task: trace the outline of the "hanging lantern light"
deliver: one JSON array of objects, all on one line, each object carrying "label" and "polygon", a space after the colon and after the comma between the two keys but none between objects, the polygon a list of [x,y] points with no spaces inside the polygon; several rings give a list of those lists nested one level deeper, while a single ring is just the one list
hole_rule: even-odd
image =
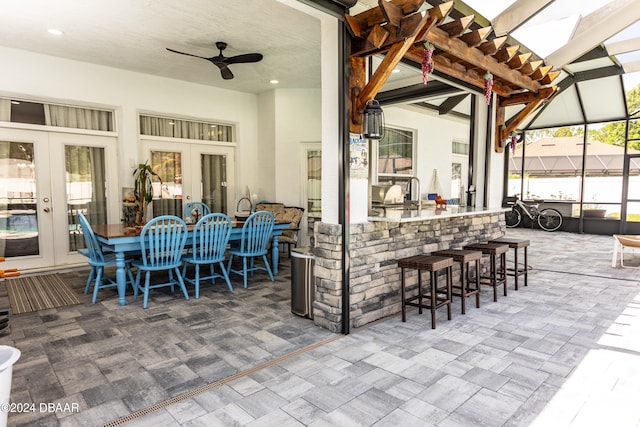
[{"label": "hanging lantern light", "polygon": [[363,113],[364,117],[364,132],[363,134],[365,138],[374,139],[382,139],[384,128],[384,118],[383,111],[377,100],[373,99],[373,100],[368,101]]}]

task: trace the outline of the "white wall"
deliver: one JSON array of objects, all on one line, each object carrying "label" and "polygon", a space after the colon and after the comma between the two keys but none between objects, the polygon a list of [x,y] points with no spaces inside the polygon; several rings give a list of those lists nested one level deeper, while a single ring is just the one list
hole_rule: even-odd
[{"label": "white wall", "polygon": [[272,90],[258,95],[258,140],[257,153],[259,161],[259,166],[254,173],[258,176],[258,180],[255,186],[250,186],[251,198],[255,197],[254,202],[258,202],[263,200],[276,201],[275,197],[276,193],[275,182],[276,136],[276,117],[275,90]]},{"label": "white wall", "polygon": [[312,141],[320,141],[322,137],[321,104],[321,89],[276,89],[275,94],[275,118],[276,122],[275,137],[275,196],[274,201],[285,203],[286,205],[297,206],[301,204],[300,195],[302,191],[303,178],[301,174],[301,144]]},{"label": "white wall", "polygon": [[137,114],[141,111],[234,123],[237,131],[236,200],[246,195],[247,186],[261,200],[266,199],[299,206],[301,186],[299,149],[302,141],[321,141],[321,97],[319,89],[278,89],[257,95],[226,90],[106,67],[10,49],[0,48],[3,64],[0,70],[0,95],[47,101],[85,105],[106,106],[117,110],[119,149],[119,186],[126,186],[131,179],[131,165],[147,159],[138,159],[138,131]]},{"label": "white wall", "polygon": [[417,175],[421,184],[421,193],[424,200],[430,191],[429,187],[432,180],[433,170],[436,169],[443,193],[443,198],[450,198],[451,167],[452,161],[452,140],[469,141],[469,125],[468,120],[441,117],[424,109],[410,106],[383,106],[386,127],[396,127],[413,130],[417,138],[417,150],[416,165]]},{"label": "white wall", "polygon": [[257,188],[260,178],[255,172],[263,165],[263,160],[259,159],[258,140],[258,106],[256,95],[226,90],[164,78],[22,51],[0,47],[2,62],[0,69],[0,96],[83,105],[105,106],[116,109],[119,145],[119,186],[131,185],[131,165],[146,159],[138,159],[138,132],[137,113],[141,111],[226,122],[236,125],[237,132],[236,173],[236,190],[243,197],[246,185]]}]

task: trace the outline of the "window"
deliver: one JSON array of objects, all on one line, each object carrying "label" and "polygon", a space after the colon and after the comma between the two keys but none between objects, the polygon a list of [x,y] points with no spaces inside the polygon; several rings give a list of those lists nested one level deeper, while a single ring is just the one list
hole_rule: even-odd
[{"label": "window", "polygon": [[414,170],[414,131],[387,127],[384,131],[384,137],[378,142],[377,177],[378,184],[386,185],[401,184],[406,183],[413,174]]},{"label": "window", "polygon": [[152,116],[140,114],[140,134],[144,135],[175,138],[214,141],[233,142],[234,138],[233,133],[234,128],[230,125],[212,122],[202,122],[183,119]]},{"label": "window", "polygon": [[468,155],[469,153],[469,144],[466,142],[453,140],[452,143],[452,154]]},{"label": "window", "polygon": [[27,101],[16,99],[12,99],[0,98],[0,121],[70,128],[113,132],[115,128],[113,117],[113,111],[86,107],[61,105]]},{"label": "window", "polygon": [[318,143],[313,143],[303,149],[305,161],[305,172],[306,178],[303,189],[303,193],[306,199],[306,210],[309,216],[320,216],[321,212],[321,178],[322,158],[321,145]]}]

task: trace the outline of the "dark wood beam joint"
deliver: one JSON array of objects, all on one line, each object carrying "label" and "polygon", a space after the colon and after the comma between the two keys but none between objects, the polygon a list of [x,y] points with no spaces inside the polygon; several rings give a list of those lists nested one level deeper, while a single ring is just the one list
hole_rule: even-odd
[{"label": "dark wood beam joint", "polygon": [[383,0],[379,2],[379,6],[386,21],[387,25],[391,25],[396,27],[400,27],[400,24],[405,15],[400,7],[388,1]]},{"label": "dark wood beam joint", "polygon": [[502,48],[492,56],[500,63],[505,63],[512,59],[521,47],[517,45],[515,46],[507,46]]},{"label": "dark wood beam joint", "polygon": [[507,63],[508,66],[513,69],[521,69],[527,62],[532,55],[532,53],[528,52],[530,53],[527,53],[516,55],[510,60]]},{"label": "dark wood beam joint", "polygon": [[484,42],[491,32],[493,28],[489,27],[484,27],[479,29],[467,32],[459,37],[459,39],[466,43],[470,47],[475,47],[479,45]]},{"label": "dark wood beam joint", "polygon": [[462,35],[473,23],[475,18],[473,14],[470,16],[466,16],[462,18],[451,21],[447,23],[443,24],[437,27],[449,34],[450,37],[458,37]]},{"label": "dark wood beam joint", "polygon": [[540,89],[537,93],[533,92],[523,92],[512,95],[508,97],[499,97],[498,100],[499,106],[504,107],[515,105],[524,104],[538,100],[544,100],[548,99],[551,95],[557,91],[557,87],[545,87]]},{"label": "dark wood beam joint", "polygon": [[499,116],[498,114],[501,110],[503,115],[506,104],[505,100],[498,100],[499,106],[496,111],[496,131],[495,135],[494,148],[496,152],[501,153],[504,151],[507,137],[519,127],[521,123],[547,99],[554,95],[559,89],[555,87],[541,89],[538,98],[531,101],[514,117],[507,123],[505,123],[504,116]]},{"label": "dark wood beam joint", "polygon": [[403,41],[399,41],[390,48],[384,57],[374,73],[359,95],[356,105],[358,114],[362,113],[367,102],[373,99],[387,80],[393,70],[412,46],[418,34],[422,33],[426,29],[434,26],[436,21],[435,17],[431,17],[428,13],[423,15],[421,20],[414,28],[412,34],[409,34]]},{"label": "dark wood beam joint", "polygon": [[504,36],[505,37],[495,38],[482,43],[477,48],[486,55],[492,55],[496,53],[507,41],[508,37]]}]

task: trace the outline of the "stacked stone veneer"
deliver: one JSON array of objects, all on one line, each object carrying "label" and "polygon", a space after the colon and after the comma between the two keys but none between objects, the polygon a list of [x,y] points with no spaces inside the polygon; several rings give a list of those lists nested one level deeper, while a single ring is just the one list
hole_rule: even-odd
[{"label": "stacked stone veneer", "polygon": [[[504,214],[487,212],[455,217],[406,222],[380,221],[351,225],[349,238],[350,258],[350,327],[358,327],[401,311],[400,288],[401,269],[396,265],[398,259],[418,254],[426,254],[440,249],[458,248],[471,243],[482,242],[501,237],[505,232]],[[342,331],[342,237],[341,226],[315,222],[315,298],[313,307],[314,323],[336,333]],[[409,295],[416,292],[417,276],[415,271],[407,270],[407,286]]]}]

